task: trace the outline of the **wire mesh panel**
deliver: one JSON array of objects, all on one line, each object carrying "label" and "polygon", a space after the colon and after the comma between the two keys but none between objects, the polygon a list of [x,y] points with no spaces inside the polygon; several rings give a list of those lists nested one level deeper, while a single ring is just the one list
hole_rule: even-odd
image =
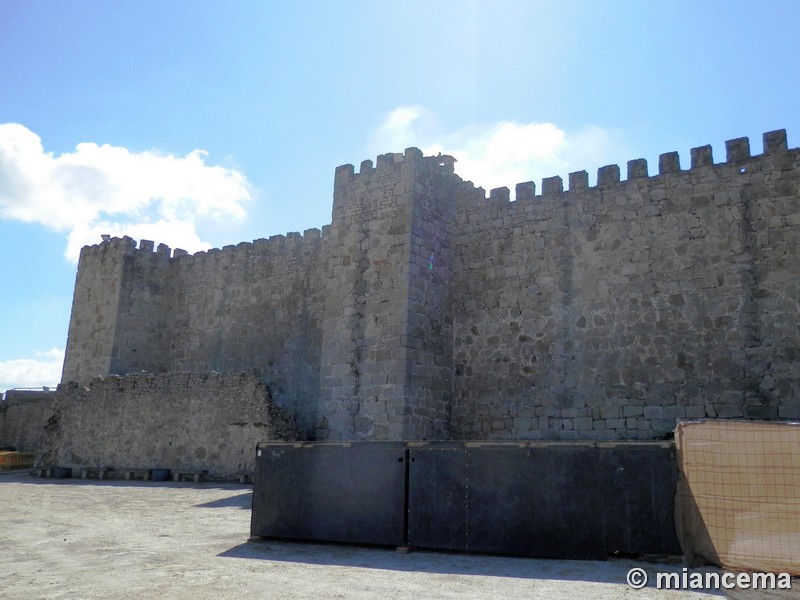
[{"label": "wire mesh panel", "polygon": [[678,533],[682,549],[688,560],[696,564],[705,560],[726,568],[756,571],[788,572],[800,576],[800,423],[769,423],[710,420],[680,423],[676,431],[676,442],[680,475],[676,504]]},{"label": "wire mesh panel", "polygon": [[353,444],[310,444],[264,443],[258,445],[251,522],[251,536],[388,545],[404,545],[405,538],[405,445],[401,443],[363,443]]}]

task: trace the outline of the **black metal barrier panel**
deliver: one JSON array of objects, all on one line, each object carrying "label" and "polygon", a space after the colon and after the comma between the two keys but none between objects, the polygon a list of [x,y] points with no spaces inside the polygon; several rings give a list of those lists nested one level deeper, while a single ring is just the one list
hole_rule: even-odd
[{"label": "black metal barrier panel", "polygon": [[251,523],[251,536],[398,546],[405,544],[406,447],[402,442],[318,443],[258,443],[257,450]]},{"label": "black metal barrier panel", "polygon": [[560,558],[604,559],[613,554],[680,554],[673,518],[677,471],[674,448],[669,442],[572,443],[362,442],[347,444],[311,443],[265,443],[258,446],[251,532],[252,536],[380,544]]},{"label": "black metal barrier panel", "polygon": [[609,444],[599,447],[598,484],[601,491],[601,503],[594,509],[602,513],[606,554],[661,554],[678,555],[682,554],[676,531],[674,516],[678,472],[675,448],[672,442],[658,443],[629,443]]},{"label": "black metal barrier panel", "polygon": [[602,559],[615,554],[680,554],[673,518],[677,471],[673,446],[668,443],[620,443],[616,444],[570,443],[481,443],[440,442],[410,444],[408,507],[408,542],[409,546],[561,558]]}]

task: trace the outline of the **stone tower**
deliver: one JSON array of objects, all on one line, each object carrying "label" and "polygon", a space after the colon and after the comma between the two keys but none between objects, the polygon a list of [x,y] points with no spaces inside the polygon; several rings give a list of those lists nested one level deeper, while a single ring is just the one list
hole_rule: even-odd
[{"label": "stone tower", "polygon": [[449,309],[449,289],[452,278],[452,238],[460,178],[453,175],[453,160],[449,157],[425,157],[414,147],[401,154],[379,155],[376,168],[371,161],[364,161],[357,175],[350,164],[336,169],[333,214],[322,344],[320,438],[351,435],[379,439],[440,439],[449,437],[450,408],[452,400],[452,320]]}]

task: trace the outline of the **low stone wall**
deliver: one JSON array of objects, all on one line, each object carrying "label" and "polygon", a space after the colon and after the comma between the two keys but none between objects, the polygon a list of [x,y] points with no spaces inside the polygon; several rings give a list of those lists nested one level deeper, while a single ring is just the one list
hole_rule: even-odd
[{"label": "low stone wall", "polygon": [[20,451],[38,451],[42,445],[44,430],[48,419],[53,413],[56,397],[55,391],[45,392],[46,391],[10,390],[5,395],[5,400],[0,401],[0,448],[14,449]]},{"label": "low stone wall", "polygon": [[24,447],[18,440],[29,440],[37,454],[37,464],[45,466],[136,468],[167,468],[175,470],[207,470],[210,476],[225,478],[253,471],[256,445],[259,441],[297,439],[297,431],[293,420],[273,401],[268,387],[253,374],[237,373],[221,374],[172,373],[160,375],[141,374],[95,378],[87,388],[72,383],[60,386],[51,401],[18,401],[6,406],[0,426],[0,444]]}]

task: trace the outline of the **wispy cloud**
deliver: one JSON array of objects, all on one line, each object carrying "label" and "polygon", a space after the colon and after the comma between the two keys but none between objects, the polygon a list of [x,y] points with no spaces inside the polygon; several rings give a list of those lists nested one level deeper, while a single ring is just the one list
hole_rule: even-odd
[{"label": "wispy cloud", "polygon": [[83,245],[98,242],[101,233],[149,238],[191,251],[205,249],[211,246],[202,240],[196,229],[198,220],[242,219],[246,215],[245,205],[252,197],[251,187],[243,174],[236,170],[206,164],[207,152],[195,150],[184,156],[176,156],[155,151],[133,152],[126,148],[92,143],[79,143],[73,152],[56,156],[45,151],[40,137],[21,124],[0,124],[0,218],[39,223],[50,229],[65,232],[68,238],[65,256],[75,262]]},{"label": "wispy cloud", "polygon": [[457,160],[456,171],[461,177],[487,189],[504,186],[513,189],[516,183],[533,180],[538,184],[543,177],[559,175],[566,179],[568,172],[586,169],[590,174],[598,167],[612,162],[628,155],[623,137],[619,132],[590,125],[576,131],[567,131],[552,123],[506,121],[484,125],[473,125],[452,131],[443,130],[435,114],[421,106],[401,106],[388,113],[372,135],[369,148],[374,152],[398,151],[410,146],[417,146],[427,155],[441,153],[453,155]]},{"label": "wispy cloud", "polygon": [[57,348],[53,348],[47,351],[35,353],[36,358],[26,358],[0,361],[0,391],[21,387],[39,387],[43,385],[54,386],[60,381],[64,357],[64,350]]}]

